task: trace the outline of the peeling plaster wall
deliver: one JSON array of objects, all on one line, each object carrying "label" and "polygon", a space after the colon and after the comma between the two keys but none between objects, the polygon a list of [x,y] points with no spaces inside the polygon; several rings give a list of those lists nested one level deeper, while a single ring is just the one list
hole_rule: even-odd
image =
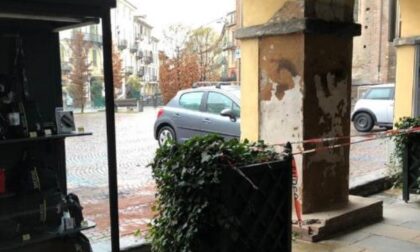
[{"label": "peeling plaster wall", "polygon": [[260,104],[261,108],[260,131],[260,137],[268,143],[273,144],[284,143],[288,141],[297,141],[302,139],[303,133],[302,125],[303,119],[303,113],[301,107],[303,96],[300,85],[302,81],[301,75],[293,77],[293,81],[295,85],[293,89],[286,90],[281,100],[275,94],[279,84],[274,80],[269,79],[267,76],[262,77],[262,81],[272,83],[273,89],[271,90],[272,94],[271,99],[267,101],[263,99]]},{"label": "peeling plaster wall", "polygon": [[[251,136],[253,141],[255,137],[272,144],[323,137],[341,136],[350,135],[350,103],[351,85],[352,37],[320,34],[296,32],[279,36],[271,36],[242,40],[243,59],[242,72],[242,90],[246,97],[241,104],[244,116],[241,126],[243,138]],[[349,170],[349,147],[295,157],[300,178],[299,188],[303,203],[303,213],[308,213],[326,210],[338,204],[346,204],[348,200]],[[262,1],[244,0],[244,27],[272,22],[285,21],[302,18],[317,18],[331,21],[351,23],[353,19],[353,0],[330,1],[324,0],[266,0]],[[303,146],[294,146],[295,150],[316,148],[310,144]],[[304,3],[305,10],[299,7]],[[245,61],[246,51],[248,56]],[[258,97],[257,101],[253,98]]]},{"label": "peeling plaster wall", "polygon": [[[294,34],[279,38],[271,37],[261,38],[259,45],[260,50],[259,59],[259,80],[260,119],[259,134],[261,139],[270,144],[274,144],[283,143],[289,141],[297,141],[303,139],[303,58],[304,56],[302,52],[304,43],[303,34]],[[296,160],[300,175],[302,172],[302,160],[301,156],[296,156]],[[293,146],[297,149],[302,149],[302,146]]]},{"label": "peeling plaster wall", "polygon": [[260,66],[259,83],[260,115],[260,137],[270,143],[277,143],[302,139],[303,135],[302,127],[303,121],[303,114],[302,110],[303,98],[303,56],[301,52],[303,49],[303,37],[300,33],[286,37],[280,38],[269,37],[261,39],[260,44],[259,64]]},{"label": "peeling plaster wall", "polygon": [[[351,78],[352,40],[344,38],[339,38],[332,36],[323,36],[305,35],[305,77],[304,121],[304,139],[345,136],[350,134]],[[348,200],[349,172],[349,147],[339,148],[305,155],[303,162],[303,202],[304,200],[303,211],[307,213],[319,210],[324,210],[323,207],[338,204],[345,204]],[[306,145],[306,149],[323,146]],[[347,139],[336,143],[347,143]]]}]

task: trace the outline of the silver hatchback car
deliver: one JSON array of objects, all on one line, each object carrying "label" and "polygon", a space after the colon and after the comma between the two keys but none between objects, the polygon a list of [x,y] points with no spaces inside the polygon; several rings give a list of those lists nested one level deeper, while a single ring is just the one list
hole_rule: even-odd
[{"label": "silver hatchback car", "polygon": [[217,134],[226,138],[240,138],[240,87],[237,85],[219,85],[217,86],[192,88],[190,89],[179,91],[175,97],[164,107],[159,109],[156,121],[154,127],[154,136],[161,146],[168,140],[174,140],[178,142],[183,142],[194,136],[210,134]]},{"label": "silver hatchback car", "polygon": [[369,88],[357,102],[354,108],[351,119],[352,119],[355,128],[360,132],[367,132],[371,130],[376,125],[381,127],[392,128],[393,124],[394,110],[394,98],[395,88],[394,84],[384,84],[382,85],[377,85]]}]

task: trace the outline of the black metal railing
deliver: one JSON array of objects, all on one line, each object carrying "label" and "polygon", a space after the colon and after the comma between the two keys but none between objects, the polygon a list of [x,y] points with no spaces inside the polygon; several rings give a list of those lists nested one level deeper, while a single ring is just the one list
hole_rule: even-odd
[{"label": "black metal railing", "polygon": [[138,48],[138,43],[132,43],[130,46],[130,52],[134,54],[135,53],[137,52],[139,47]]},{"label": "black metal railing", "polygon": [[118,48],[121,50],[123,50],[127,48],[128,44],[127,40],[125,39],[120,39],[118,42]]},{"label": "black metal railing", "polygon": [[410,194],[420,194],[420,134],[413,134],[408,137],[408,140],[406,146],[403,164],[403,200],[408,202],[410,198]]},{"label": "black metal railing", "polygon": [[98,44],[102,44],[102,36],[98,34],[90,33],[84,33],[84,40],[90,42]]},{"label": "black metal railing", "polygon": [[286,158],[285,160],[248,166],[239,169],[259,188],[257,190],[241,175],[236,170],[232,169],[225,173],[220,184],[221,185],[216,194],[221,196],[223,204],[233,216],[232,217],[238,220],[241,225],[237,229],[236,239],[232,238],[232,234],[223,230],[214,230],[212,231],[207,244],[202,244],[206,247],[206,251],[278,251],[291,252],[291,238],[292,232],[291,227],[292,197],[292,189],[291,158]]},{"label": "black metal railing", "polygon": [[128,76],[129,75],[133,74],[134,70],[133,66],[126,66],[125,68],[125,72]]}]

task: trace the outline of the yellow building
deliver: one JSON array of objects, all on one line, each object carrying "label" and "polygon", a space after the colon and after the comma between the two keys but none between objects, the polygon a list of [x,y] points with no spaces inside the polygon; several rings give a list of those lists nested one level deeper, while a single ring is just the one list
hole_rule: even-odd
[{"label": "yellow building", "polygon": [[415,117],[420,116],[420,87],[419,83],[420,65],[420,19],[417,17],[420,12],[420,1],[414,0],[399,0],[397,3],[397,37],[394,42],[397,49],[396,91],[395,102],[395,112],[394,121],[398,121],[402,117]]}]

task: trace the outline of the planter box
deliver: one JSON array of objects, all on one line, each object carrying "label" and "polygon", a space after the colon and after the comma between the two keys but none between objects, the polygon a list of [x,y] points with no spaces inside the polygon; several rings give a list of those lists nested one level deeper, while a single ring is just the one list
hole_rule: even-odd
[{"label": "planter box", "polygon": [[225,173],[222,179],[221,187],[215,192],[215,196],[219,196],[222,202],[231,213],[240,221],[241,225],[235,234],[222,230],[209,230],[203,237],[200,251],[215,251],[224,252],[239,251],[243,252],[248,251],[279,251],[286,252],[291,251],[291,234],[292,188],[291,159],[267,163],[252,165],[240,168],[245,175],[252,180],[259,189],[255,190],[250,183],[233,169]]},{"label": "planter box", "polygon": [[405,152],[403,166],[403,197],[404,201],[408,202],[410,198],[410,194],[420,194],[420,180],[419,182],[420,176],[420,134],[413,134],[409,137]]}]

